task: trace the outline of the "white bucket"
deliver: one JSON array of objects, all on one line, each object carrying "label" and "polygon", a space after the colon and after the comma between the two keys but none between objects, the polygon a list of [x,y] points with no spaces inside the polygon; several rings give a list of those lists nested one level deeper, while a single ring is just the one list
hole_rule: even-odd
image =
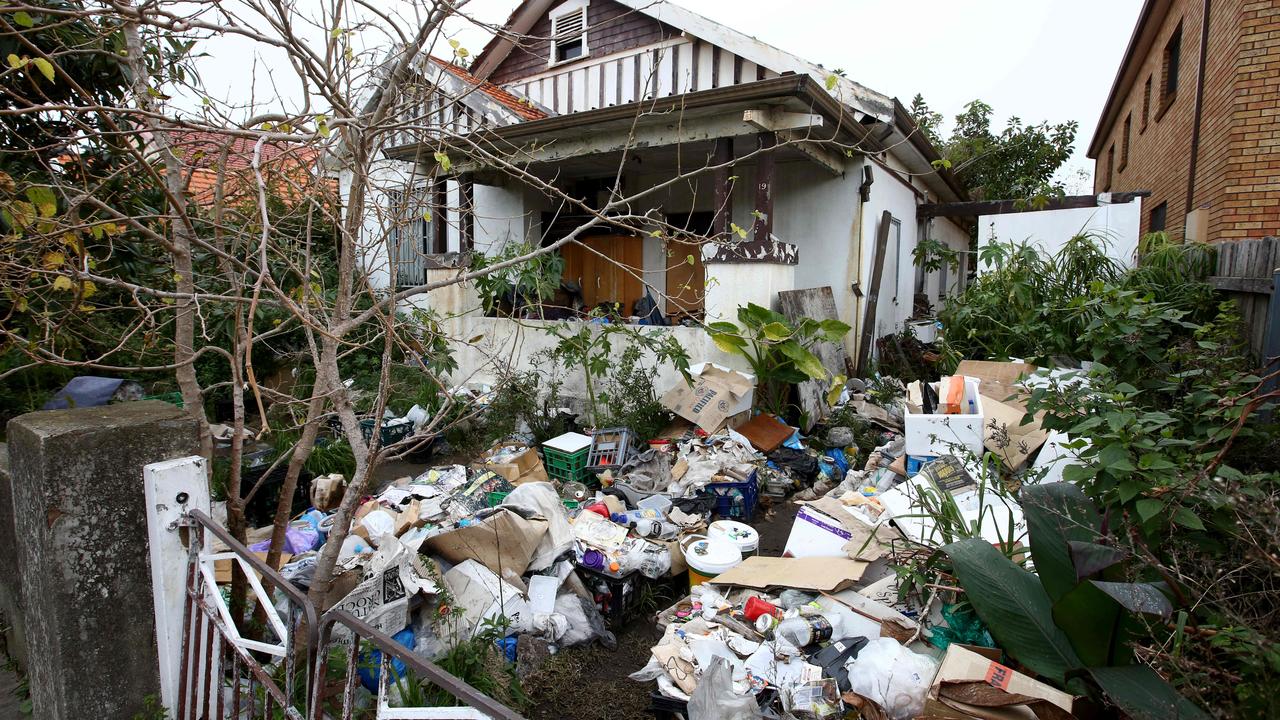
[{"label": "white bucket", "polygon": [[713,538],[702,535],[692,535],[685,538],[681,544],[688,570],[689,580],[691,588],[705,582],[712,581],[720,574],[733,568],[742,562],[742,553],[734,542],[723,538]]},{"label": "white bucket", "polygon": [[908,323],[909,328],[912,333],[921,343],[928,344],[935,342],[937,338],[937,324],[936,320],[921,320]]},{"label": "white bucket", "polygon": [[757,554],[760,539],[757,531],[750,526],[740,522],[731,520],[718,520],[711,523],[708,529],[707,536],[711,538],[719,538],[727,540],[735,544],[739,549],[743,557],[749,557]]}]

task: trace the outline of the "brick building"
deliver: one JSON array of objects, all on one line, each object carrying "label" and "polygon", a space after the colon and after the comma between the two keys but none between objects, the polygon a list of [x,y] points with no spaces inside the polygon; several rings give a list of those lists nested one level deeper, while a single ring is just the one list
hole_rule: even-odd
[{"label": "brick building", "polygon": [[1212,240],[1251,238],[1280,234],[1280,0],[1146,0],[1087,153],[1095,162],[1095,192],[1149,190],[1153,193],[1144,202],[1143,233],[1164,229],[1175,239]]}]

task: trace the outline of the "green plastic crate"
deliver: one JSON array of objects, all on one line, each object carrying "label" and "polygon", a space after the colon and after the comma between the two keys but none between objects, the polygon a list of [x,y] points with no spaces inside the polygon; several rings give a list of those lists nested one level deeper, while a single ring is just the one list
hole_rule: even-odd
[{"label": "green plastic crate", "polygon": [[169,403],[175,405],[180,408],[184,408],[184,400],[181,392],[170,392],[161,394],[145,396],[141,399],[146,400],[157,400]]},{"label": "green plastic crate", "polygon": [[573,453],[568,453],[547,447],[542,447],[544,467],[550,477],[563,482],[586,482],[590,474],[587,469],[587,463],[590,447],[586,447]]}]

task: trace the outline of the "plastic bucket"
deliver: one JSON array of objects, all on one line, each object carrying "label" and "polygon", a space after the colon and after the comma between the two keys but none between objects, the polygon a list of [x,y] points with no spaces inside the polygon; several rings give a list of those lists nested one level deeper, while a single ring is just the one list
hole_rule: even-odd
[{"label": "plastic bucket", "polygon": [[693,535],[687,537],[681,544],[688,570],[690,588],[715,579],[718,575],[731,569],[742,562],[742,555],[735,543],[723,538],[716,538],[699,535]]},{"label": "plastic bucket", "polygon": [[708,529],[707,536],[711,538],[718,538],[726,540],[736,545],[744,558],[756,555],[759,547],[759,533],[752,527],[743,523],[731,520],[718,520],[711,523]]}]

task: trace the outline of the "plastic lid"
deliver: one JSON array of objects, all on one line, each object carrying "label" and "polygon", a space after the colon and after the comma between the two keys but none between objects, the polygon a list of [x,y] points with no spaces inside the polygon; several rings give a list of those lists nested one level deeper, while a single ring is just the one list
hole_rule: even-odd
[{"label": "plastic lid", "polygon": [[686,562],[697,569],[718,573],[738,565],[742,560],[742,552],[736,544],[726,539],[716,538],[704,538],[691,543],[685,551]]},{"label": "plastic lid", "polygon": [[542,446],[563,452],[572,453],[590,447],[592,441],[591,437],[579,433],[569,432],[544,442]]}]

